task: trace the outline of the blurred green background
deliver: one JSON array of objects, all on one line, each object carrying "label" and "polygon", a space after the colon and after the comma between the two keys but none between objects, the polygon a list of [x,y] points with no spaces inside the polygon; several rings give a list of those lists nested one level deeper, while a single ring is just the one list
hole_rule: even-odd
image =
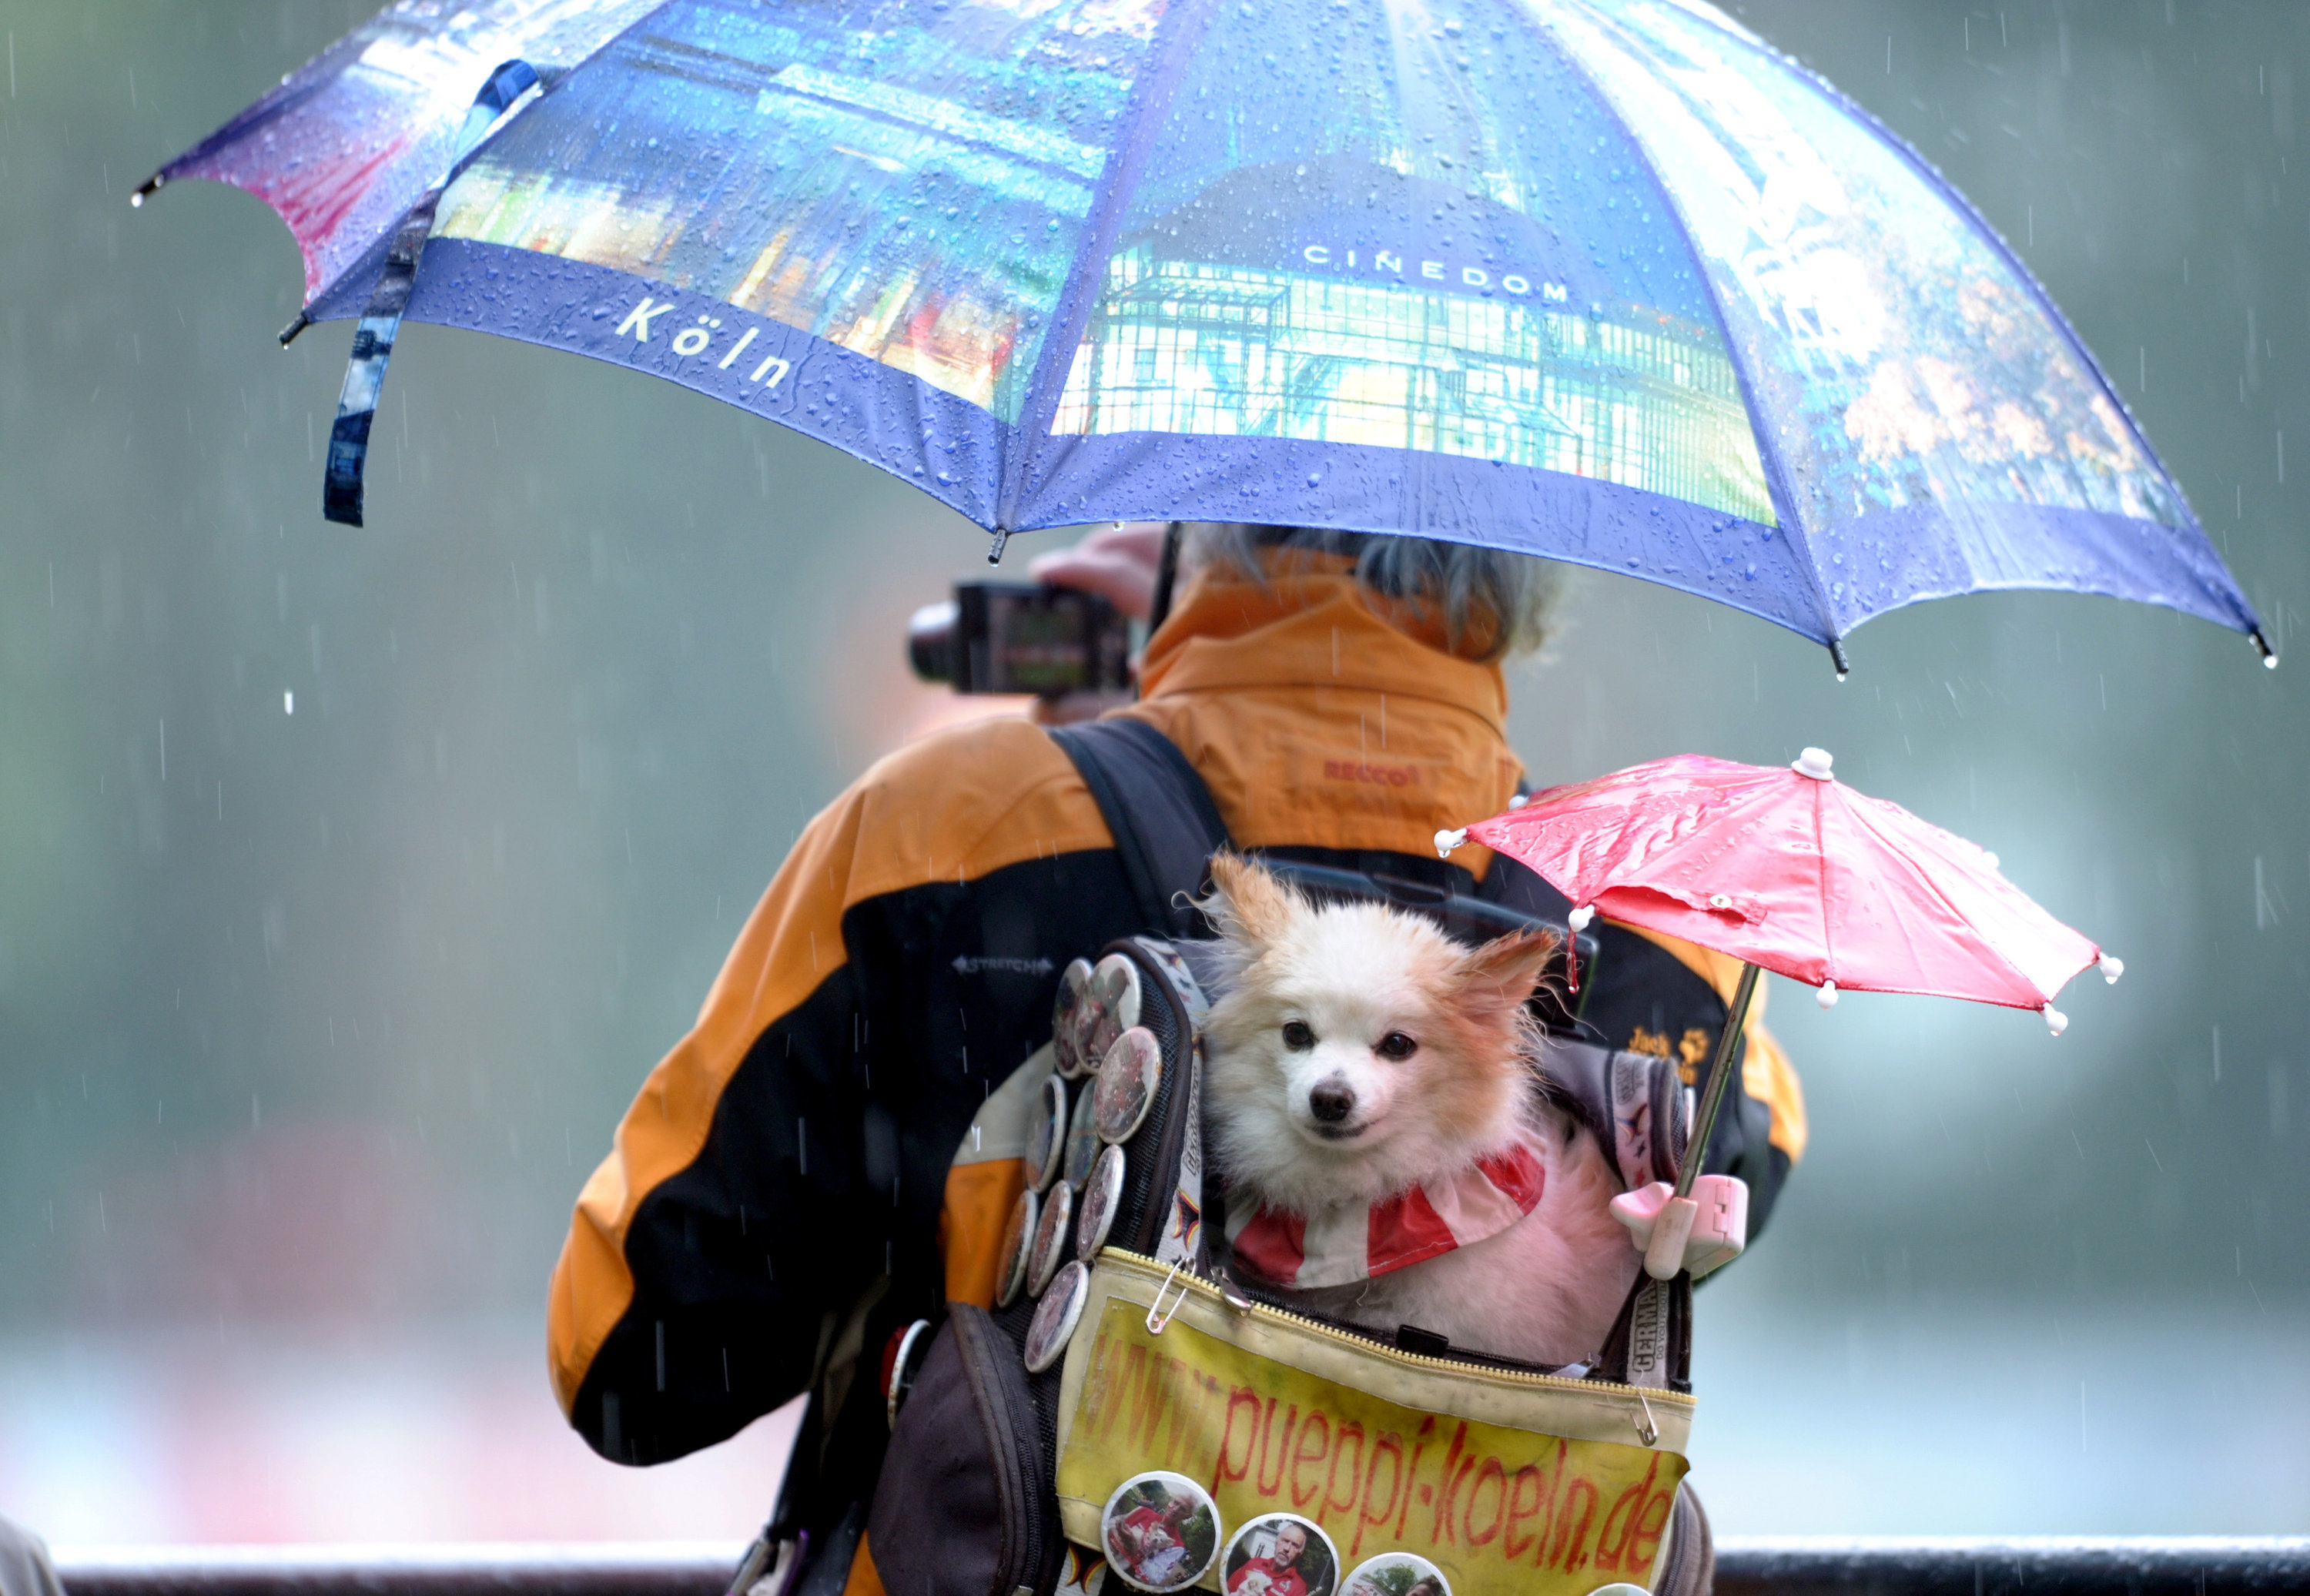
[{"label": "blurred green background", "polygon": [[[810,812],[944,705],[903,672],[905,616],[983,563],[984,534],[876,471],[675,387],[545,351],[421,326],[405,332],[380,412],[365,531],[319,520],[319,466],[348,339],[337,325],[276,351],[301,279],[286,229],[248,195],[192,185],[131,212],[134,184],[365,14],[345,1],[0,3],[0,1504],[69,1539],[750,1532],[776,1449],[758,1435],[680,1496],[594,1462],[560,1433],[541,1369],[543,1289],[575,1193],[645,1071],[688,1024],[734,930]],[[1814,1144],[1756,1253],[1702,1296],[1697,1465],[1720,1530],[2310,1531],[2309,1185],[2310,705],[2302,663],[2265,673],[2242,638],[2157,610],[2055,595],[1977,596],[1896,612],[1858,633],[1842,686],[1820,649],[1759,622],[1623,578],[1585,577],[1551,656],[1515,675],[1517,745],[1542,782],[1687,750],[1767,762],[1820,743],[1849,779],[1997,850],[2013,879],[2130,963],[2122,985],[2080,984],[2061,1042],[2027,1014],[1864,996],[1825,1014],[1785,987],[1773,1013],[1808,1086]],[[1967,193],[2038,273],[2108,369],[2274,632],[2290,643],[2310,588],[2302,485],[2310,450],[2310,7],[2294,0],[1965,5],[1778,0],[1733,9],[1883,117]]]}]

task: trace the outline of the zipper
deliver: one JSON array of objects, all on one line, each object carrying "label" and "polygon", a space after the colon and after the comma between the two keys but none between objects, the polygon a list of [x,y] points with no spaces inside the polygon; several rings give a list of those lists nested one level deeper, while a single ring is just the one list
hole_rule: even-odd
[{"label": "zipper", "polygon": [[1697,1399],[1691,1394],[1602,1380],[1569,1378],[1406,1351],[1382,1340],[1298,1312],[1257,1300],[1239,1308],[1210,1279],[1185,1270],[1174,1271],[1151,1258],[1111,1245],[1103,1249],[1097,1259],[1133,1276],[1160,1283],[1171,1276],[1171,1285],[1217,1300],[1230,1312],[1267,1317],[1365,1352],[1375,1353],[1401,1365],[1448,1374],[1456,1377],[1479,1377],[1514,1385],[1584,1393],[1636,1396],[1646,1404],[1657,1396],[1668,1407],[1697,1408]]},{"label": "zipper", "polygon": [[1018,1421],[1023,1417],[1037,1433],[1050,1428],[1029,1381],[1020,1381],[1029,1411],[1019,1415],[1006,1383],[1018,1367],[1017,1350],[984,1312],[974,1305],[959,1305],[953,1319],[965,1372],[981,1416],[998,1478],[998,1499],[1014,1511],[1015,1522],[1001,1525],[1007,1560],[999,1588],[988,1596],[1006,1596],[1022,1585],[1033,1590],[1040,1583],[1051,1528],[1046,1518],[1046,1477],[1055,1451],[1052,1437],[1045,1435],[1038,1457],[1028,1455],[1033,1434],[1020,1435]]}]

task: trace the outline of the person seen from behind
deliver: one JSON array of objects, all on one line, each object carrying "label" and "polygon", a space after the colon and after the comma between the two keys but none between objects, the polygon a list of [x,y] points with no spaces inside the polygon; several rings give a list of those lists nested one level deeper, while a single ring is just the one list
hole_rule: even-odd
[{"label": "person seen from behind", "polygon": [[[882,758],[810,823],[740,933],[692,1028],[652,1071],[580,1196],[550,1293],[550,1369],[564,1413],[596,1452],[622,1463],[654,1464],[714,1444],[807,1390],[815,1399],[793,1464],[795,1514],[812,1534],[806,1596],[881,1596],[864,1522],[890,1433],[874,1365],[892,1331],[954,1301],[993,1304],[1004,1222],[1026,1178],[1020,1148],[970,1146],[973,1121],[1049,1038],[1054,991],[1066,962],[1146,927],[1099,807],[1066,753],[1031,718],[1007,716],[939,732]],[[1503,870],[1502,901],[1561,921],[1569,906],[1534,874],[1472,845],[1438,861],[1434,834],[1502,811],[1523,788],[1524,767],[1506,741],[1507,664],[1547,638],[1559,569],[1528,557],[1440,542],[1298,528],[1196,523],[1180,544],[1175,601],[1146,642],[1137,700],[1119,709],[1169,738],[1205,781],[1236,847],[1258,856],[1374,872],[1463,894]],[[1584,1017],[1604,1045],[1704,1067],[1740,967],[1686,943],[1600,924],[1605,951]],[[1709,1162],[1749,1181],[1753,1238],[1806,1140],[1802,1097],[1785,1058],[1761,1025],[1761,993]],[[1154,599],[1162,527],[1143,524],[1105,531],[1034,566],[1038,579],[1100,592],[1142,618]]]}]

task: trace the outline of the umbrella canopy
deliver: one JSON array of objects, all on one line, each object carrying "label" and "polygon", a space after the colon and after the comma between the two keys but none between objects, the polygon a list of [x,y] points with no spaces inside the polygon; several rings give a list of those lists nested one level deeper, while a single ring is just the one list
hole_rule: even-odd
[{"label": "umbrella canopy", "polygon": [[[2095,944],[2054,919],[1999,873],[1994,855],[1886,802],[1860,794],[1833,777],[1828,754],[1811,749],[1793,767],[1762,768],[1689,754],[1639,765],[1594,781],[1544,790],[1521,807],[1467,828],[1464,836],[1528,864],[1583,908],[1624,924],[1672,935],[1816,986],[1938,995],[2049,1011],[2052,998],[2075,974],[2102,959]],[[2111,980],[2123,967],[2103,960]]]},{"label": "umbrella canopy", "polygon": [[[2160,603],[2258,636],[2256,617],[2089,356],[2015,257],[1923,161],[1826,85],[1695,0],[936,0],[769,6],[733,0],[401,0],[152,180],[213,177],[264,196],[298,235],[313,319],[373,315],[362,356],[383,358],[397,315],[559,346],[651,372],[793,427],[889,470],[998,533],[1113,518],[1252,520],[1452,538],[1621,571],[1724,602],[1832,645],[1869,616],[1924,598],[1990,588],[2063,588]],[[474,94],[509,59],[534,69],[544,93],[474,118]],[[378,369],[348,385],[348,406],[372,402]]]}]

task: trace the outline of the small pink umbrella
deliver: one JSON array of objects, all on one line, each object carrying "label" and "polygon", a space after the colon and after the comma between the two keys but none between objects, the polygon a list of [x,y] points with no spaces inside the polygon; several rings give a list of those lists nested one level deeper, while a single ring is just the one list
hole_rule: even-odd
[{"label": "small pink umbrella", "polygon": [[[1594,915],[1676,937],[1744,960],[1689,1145],[1706,1149],[1760,968],[1817,986],[1824,1008],[1844,989],[1941,995],[2040,1011],[2057,1037],[2068,1023],[2051,1000],[2073,976],[2097,963],[2114,983],[2123,966],[2045,911],[1999,874],[1994,854],[1835,780],[1828,753],[1810,748],[1790,767],[1760,768],[1690,754],[1649,762],[1595,780],[1544,790],[1514,810],[1437,838],[1440,854],[1475,840],[1531,867],[1571,898],[1576,931]],[[1681,1255],[1700,1157],[1688,1155],[1647,1268],[1676,1229],[1673,1254]]]}]

